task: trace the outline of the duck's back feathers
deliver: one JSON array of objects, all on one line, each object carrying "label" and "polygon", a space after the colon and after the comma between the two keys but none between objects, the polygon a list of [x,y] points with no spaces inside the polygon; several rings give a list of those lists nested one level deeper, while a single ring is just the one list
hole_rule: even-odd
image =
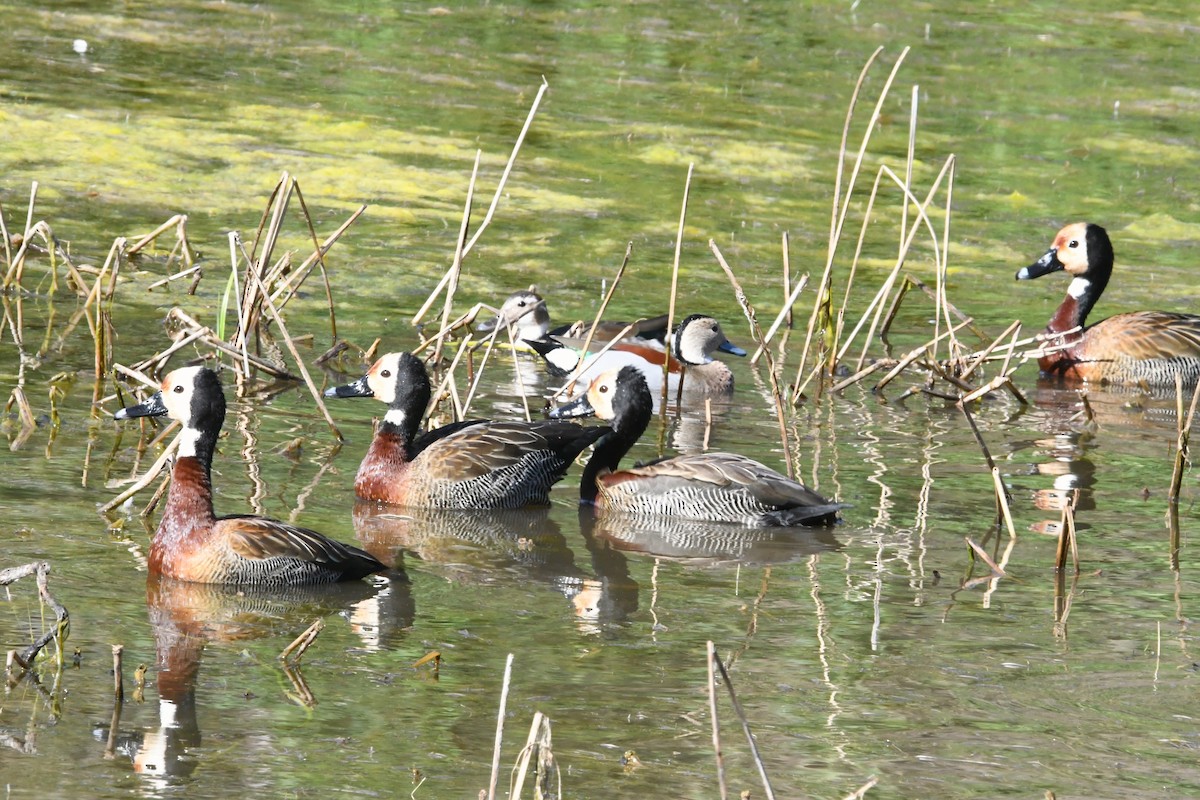
[{"label": "duck's back feathers", "polygon": [[521,464],[544,459],[559,465],[556,477],[562,477],[570,463],[587,447],[605,433],[605,427],[584,427],[571,422],[555,420],[543,420],[534,422],[480,421],[466,425],[429,443],[421,450],[424,471],[433,479],[452,480],[483,476],[501,472]]},{"label": "duck's back feathers", "polygon": [[686,518],[735,522],[756,526],[789,525],[805,522],[812,524],[830,524],[836,521],[836,511],[845,506],[829,502],[812,490],[745,456],[731,453],[706,453],[667,458],[600,477],[602,504],[637,513],[656,513]]},{"label": "duck's back feathers", "polygon": [[[217,519],[216,531],[226,534],[230,549],[240,559],[229,569],[235,572],[235,579],[223,581],[227,583],[288,584],[332,582],[342,580],[355,580],[387,568],[381,562],[361,549],[330,539],[317,532],[268,518],[245,515],[235,515]],[[303,575],[309,580],[298,580]]]}]

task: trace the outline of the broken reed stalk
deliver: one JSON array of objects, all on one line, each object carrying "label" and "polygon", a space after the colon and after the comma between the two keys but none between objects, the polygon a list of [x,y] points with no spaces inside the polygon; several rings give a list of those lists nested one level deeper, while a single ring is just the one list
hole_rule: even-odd
[{"label": "broken reed stalk", "polygon": [[486,800],[495,800],[495,794],[498,779],[502,740],[507,701],[511,678],[512,666],[514,657],[512,653],[508,653],[506,660],[500,702],[498,711],[491,772]]},{"label": "broken reed stalk", "polygon": [[[831,219],[825,267],[820,282],[817,287],[813,310],[809,318],[796,379],[796,389],[792,395],[792,402],[796,403],[803,393],[801,381],[806,372],[807,361],[815,330],[822,308],[828,312],[831,307],[832,272],[835,256],[849,208],[849,199],[853,191],[871,133],[874,129],[892,79],[889,78],[878,101],[857,156],[848,185],[843,193],[843,181],[847,152],[847,144],[856,106],[864,83],[872,66],[884,48],[879,45],[866,61],[858,77],[848,105],[838,154],[831,210]],[[892,78],[907,54],[907,47],[893,67]]]},{"label": "broken reed stalk", "polygon": [[[295,186],[298,202],[314,247],[314,251],[323,279],[331,325],[331,343],[336,343],[337,339],[336,320],[333,297],[324,260],[324,251],[318,239],[313,223],[298,182]],[[302,270],[298,270],[284,282],[284,286],[290,286],[293,277],[300,275],[295,281],[295,285],[290,288],[288,296],[280,307],[282,309],[290,298],[295,296],[308,273]],[[360,206],[359,215],[365,210],[365,206]],[[276,295],[283,289],[276,290]],[[354,215],[351,220],[358,217]]]},{"label": "broken reed stalk", "polygon": [[1005,571],[999,566],[995,562],[981,546],[969,537],[963,537],[974,555],[984,562],[992,572],[994,576],[1001,577],[1006,577]]},{"label": "broken reed stalk", "polygon": [[728,792],[726,782],[723,755],[720,738],[719,720],[716,699],[716,687],[715,662],[718,660],[713,641],[709,640],[706,645],[707,655],[708,692],[713,744],[717,768],[719,791],[721,800],[727,800]]},{"label": "broken reed stalk", "polygon": [[885,164],[879,167],[859,236],[856,253],[842,306],[843,318],[849,296],[849,282],[853,277],[872,217],[871,211],[881,178],[888,177],[902,190],[906,203],[911,202],[917,206],[918,222],[908,231],[891,271],[845,342],[838,348],[841,331],[836,331],[832,349],[838,353],[831,367],[840,362],[869,318],[870,323],[856,367],[860,369],[866,357],[866,353],[878,327],[884,310],[884,301],[891,293],[919,231],[924,227],[930,235],[936,265],[942,257],[936,234],[927,211],[948,172],[952,171],[955,158],[952,154],[947,159],[938,175],[931,185],[923,202],[919,200],[903,184],[899,177]]},{"label": "broken reed stalk", "polygon": [[997,465],[990,452],[966,404],[960,400],[956,404],[966,418],[973,435],[983,453],[993,480],[996,501],[997,517],[1005,522],[1010,537],[1015,537],[1015,527],[1010,510],[1008,494]]},{"label": "broken reed stalk", "polygon": [[311,646],[325,626],[324,619],[318,618],[302,633],[280,652],[278,659],[286,664],[298,665],[306,651]]},{"label": "broken reed stalk", "polygon": [[866,792],[878,784],[878,778],[871,775],[865,783],[852,793],[846,796],[843,800],[862,800],[865,796]]},{"label": "broken reed stalk", "polygon": [[745,714],[734,690],[732,682],[724,665],[717,657],[714,662],[719,672],[729,694],[732,706],[740,722],[762,781],[765,795],[768,800],[774,800],[774,794],[762,760]]},{"label": "broken reed stalk", "polygon": [[[24,577],[35,576],[40,601],[51,608],[55,615],[55,620],[52,626],[21,652],[11,651],[10,658],[15,659],[23,671],[28,671],[39,653],[52,641],[56,643],[56,662],[61,669],[64,655],[64,641],[69,633],[70,619],[68,611],[53,595],[49,590],[48,581],[51,566],[48,561],[36,561],[17,567],[0,570],[0,587],[6,587]],[[19,675],[10,675],[10,682],[15,677],[18,681],[23,672]]]},{"label": "broken reed stalk", "polygon": [[[588,329],[583,343],[582,352],[587,354],[597,329],[609,303],[614,295],[628,265],[631,258],[633,242],[629,240],[621,264],[599,307],[591,325]],[[670,330],[668,322],[668,331],[665,345],[669,354],[670,348]]]},{"label": "broken reed stalk", "polygon": [[[515,778],[510,780],[509,797],[518,800],[521,796],[529,764],[536,752],[537,755],[535,787],[533,796],[537,798],[562,797],[561,782],[561,775],[554,763],[552,748],[552,735],[550,721],[542,712],[538,711],[534,715],[529,734],[514,770]],[[548,781],[552,770],[557,779],[557,787],[552,787]]]},{"label": "broken reed stalk", "polygon": [[673,334],[675,322],[675,309],[677,296],[679,268],[691,181],[694,169],[694,163],[690,161],[685,182],[673,258],[668,311],[667,336],[666,348],[668,357],[664,359],[662,370],[663,384],[660,399],[660,419],[665,422],[667,407],[671,347],[670,340]]},{"label": "broken reed stalk", "polygon": [[553,401],[572,388],[579,377],[594,363],[615,346],[635,329],[645,318],[640,318],[625,326],[617,335],[594,354],[586,354],[572,372],[567,376],[566,381],[549,399]]},{"label": "broken reed stalk", "polygon": [[784,305],[767,331],[750,361],[753,366],[763,354],[766,348],[774,337],[780,327],[786,323],[790,326],[790,320],[794,306],[800,294],[806,286],[809,276],[806,274],[801,277],[792,291],[785,299]]},{"label": "broken reed stalk", "polygon": [[282,318],[256,273],[251,273],[261,292],[262,301],[278,326],[281,335],[317,405],[320,411],[338,442],[345,442],[344,438],[336,424],[333,420],[322,398],[322,394],[314,382],[305,365],[290,335],[287,330]]},{"label": "broken reed stalk", "polygon": [[1078,500],[1079,492],[1075,489],[1063,504],[1059,535],[1057,546],[1055,568],[1057,572],[1065,572],[1067,553],[1071,553],[1076,576],[1080,572],[1077,542],[1077,530],[1074,518],[1074,508]]},{"label": "broken reed stalk", "polygon": [[[773,357],[769,351],[763,350],[767,360],[767,370],[772,389],[772,396],[784,451],[788,478],[795,478],[795,468],[786,424],[783,395],[779,385],[778,370]],[[714,241],[710,238],[709,243],[710,249],[733,286],[735,297],[751,327],[753,337],[763,348],[766,344],[762,332],[757,322],[756,315],[745,294],[742,287]]]},{"label": "broken reed stalk", "polygon": [[466,239],[469,228],[471,211],[482,151],[477,149],[476,155],[467,189],[460,228],[450,269],[440,326],[441,331],[435,345],[433,359],[435,367],[440,364],[444,342],[444,332],[449,321],[454,296],[457,290],[461,270]]},{"label": "broken reed stalk", "polygon": [[[535,116],[543,96],[548,88],[548,82],[544,79],[532,104],[503,171],[488,209],[484,218],[462,250],[462,257],[466,257],[491,222],[520,149]],[[450,279],[450,270],[446,271],[438,284],[412,319],[412,325],[419,325],[428,311]]]},{"label": "broken reed stalk", "polygon": [[[179,445],[179,440],[177,436],[170,443],[164,451],[142,477],[107,503],[100,507],[99,512],[103,514],[108,513],[145,488],[159,475],[173,456]],[[179,422],[174,421],[166,427],[168,431],[180,426]]]},{"label": "broken reed stalk", "polygon": [[123,645],[112,645],[114,685],[114,701],[119,704],[123,702],[124,696],[122,665]]},{"label": "broken reed stalk", "polygon": [[1177,372],[1175,376],[1176,380],[1177,415],[1177,445],[1169,494],[1169,503],[1178,504],[1184,470],[1188,460],[1190,433],[1200,394],[1200,381],[1196,382],[1186,416],[1183,412],[1183,382],[1181,373]]},{"label": "broken reed stalk", "polygon": [[[965,322],[961,323],[957,328],[953,328],[938,335],[929,341],[914,349],[900,359],[884,377],[873,387],[872,391],[878,393],[910,365],[923,355],[941,339],[951,335],[957,330],[970,323],[970,318]],[[856,375],[868,375],[870,371],[864,372],[861,365]]]},{"label": "broken reed stalk", "polygon": [[[1004,339],[1019,334],[1022,323],[1018,320],[1014,320],[1003,332],[981,351],[965,357],[973,362],[959,376],[962,380],[967,380],[979,366],[983,364]],[[1005,373],[1006,369],[1002,369],[1001,374]],[[1009,354],[1011,355],[1011,348]]]}]

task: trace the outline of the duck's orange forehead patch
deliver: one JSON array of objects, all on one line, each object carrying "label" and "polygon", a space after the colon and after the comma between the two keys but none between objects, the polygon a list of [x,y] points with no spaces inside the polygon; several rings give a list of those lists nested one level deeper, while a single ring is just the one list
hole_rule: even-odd
[{"label": "duck's orange forehead patch", "polygon": [[167,375],[169,376],[165,377],[161,385],[161,391],[168,392],[172,387],[171,376]]}]

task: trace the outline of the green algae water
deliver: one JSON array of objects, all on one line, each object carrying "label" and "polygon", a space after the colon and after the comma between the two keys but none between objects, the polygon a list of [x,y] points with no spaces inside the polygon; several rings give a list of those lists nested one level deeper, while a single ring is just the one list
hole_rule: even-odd
[{"label": "green algae water", "polygon": [[[803,402],[787,420],[799,475],[850,506],[832,531],[693,541],[685,526],[607,527],[576,511],[578,468],[554,492],[550,509],[495,515],[379,515],[355,507],[352,479],[371,435],[374,403],[331,404],[346,441],[339,446],[302,385],[239,396],[226,378],[231,411],[214,465],[218,513],[267,513],[382,552],[407,574],[324,594],[261,596],[146,584],[144,494],[109,519],[95,513],[158,455],[138,452],[138,430],[93,413],[92,341],[74,296],[50,290],[48,259],[33,256],[0,332],[0,394],[7,398],[21,372],[38,427],[25,432],[14,408],[5,414],[0,462],[0,569],[44,558],[73,623],[62,675],[44,664],[0,700],[0,783],[5,797],[476,796],[488,786],[506,654],[515,654],[498,780],[502,796],[535,711],[547,714],[566,797],[718,797],[704,651],[710,639],[727,665],[777,797],[843,797],[876,777],[867,797],[1180,797],[1200,794],[1194,558],[1196,477],[1185,475],[1174,552],[1167,498],[1176,438],[1175,398],[1091,390],[1089,423],[1073,390],[1038,383],[1032,364],[1015,376],[1030,405],[994,395],[974,413],[1012,497],[1016,537],[995,526],[992,480],[961,412],[934,397],[898,398],[914,377],[877,396],[864,384]],[[680,310],[716,314],[735,343],[750,346],[750,331],[707,244],[716,242],[765,322],[781,304],[781,238],[788,233],[791,270],[816,282],[825,264],[843,120],[860,71],[877,47],[846,148],[854,154],[892,64],[910,47],[879,115],[833,282],[840,292],[878,165],[903,173],[914,101],[917,112],[913,181],[921,197],[951,155],[955,158],[947,295],[992,336],[1016,319],[1039,331],[1063,295],[1064,281],[1014,282],[1066,222],[1089,220],[1109,228],[1119,263],[1096,316],[1144,307],[1195,312],[1200,251],[1200,95],[1195,11],[1185,4],[1031,3],[1017,8],[971,3],[385,3],[81,2],[2,6],[7,31],[0,55],[0,203],[10,233],[23,231],[32,181],[38,181],[36,212],[81,267],[101,265],[115,236],[135,237],[182,213],[204,277],[162,285],[169,242],[123,270],[113,314],[113,359],[127,365],[166,347],[163,319],[174,306],[215,327],[228,273],[228,231],[250,241],[281,173],[297,177],[318,235],[328,235],[362,204],[368,209],[326,257],[340,338],[393,351],[418,345],[411,318],[451,263],[476,154],[480,160],[472,225],[480,224],[539,86],[549,84],[489,225],[464,263],[456,313],[536,283],[561,323],[593,314],[631,242],[633,255],[608,316],[630,319],[664,310],[688,165],[694,168],[681,251]],[[725,448],[784,467],[766,373],[738,359],[733,399],[661,431],[668,452]],[[898,192],[884,187],[873,210],[851,307],[860,311],[893,264],[900,232]],[[287,309],[287,323],[318,382],[337,380],[311,364],[332,343],[324,291],[315,275]],[[22,580],[0,602],[0,642],[19,650],[44,630],[48,613]],[[766,796],[727,697],[718,699],[728,789]],[[473,413],[517,418],[513,357],[495,355]],[[1081,572],[1055,575],[1059,497],[1076,490]],[[932,338],[934,308],[912,292],[892,328],[898,350]],[[278,653],[318,617],[326,624],[295,675],[279,667]],[[110,650],[123,644],[127,699],[114,717]],[[932,248],[921,240],[905,268],[933,286]],[[293,220],[277,253],[311,251],[310,235]],[[518,355],[532,393],[548,396],[556,384]],[[970,538],[1005,570],[996,579],[966,543]],[[653,426],[629,460],[658,455]],[[145,691],[134,695],[133,672],[147,664]],[[796,309],[802,322],[815,298],[808,289]]]}]

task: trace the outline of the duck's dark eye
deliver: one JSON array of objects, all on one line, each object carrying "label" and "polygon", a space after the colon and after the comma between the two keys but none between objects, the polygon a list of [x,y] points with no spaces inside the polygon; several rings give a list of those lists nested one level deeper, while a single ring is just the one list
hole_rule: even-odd
[{"label": "duck's dark eye", "polygon": [[1071,240],[1068,245],[1069,248],[1077,248],[1079,245],[1079,241],[1077,240]]},{"label": "duck's dark eye", "polygon": [[527,305],[527,301],[523,300],[522,300],[518,302],[518,306],[522,308],[523,308]]},{"label": "duck's dark eye", "polygon": [[392,374],[390,370],[381,370],[380,376],[384,378],[390,378]]},{"label": "duck's dark eye", "polygon": [[606,393],[609,391],[609,387],[606,385],[602,385],[598,387],[598,391],[602,394]]},{"label": "duck's dark eye", "polygon": [[182,385],[178,385],[172,388],[173,393],[182,393],[185,391],[185,387]]}]

